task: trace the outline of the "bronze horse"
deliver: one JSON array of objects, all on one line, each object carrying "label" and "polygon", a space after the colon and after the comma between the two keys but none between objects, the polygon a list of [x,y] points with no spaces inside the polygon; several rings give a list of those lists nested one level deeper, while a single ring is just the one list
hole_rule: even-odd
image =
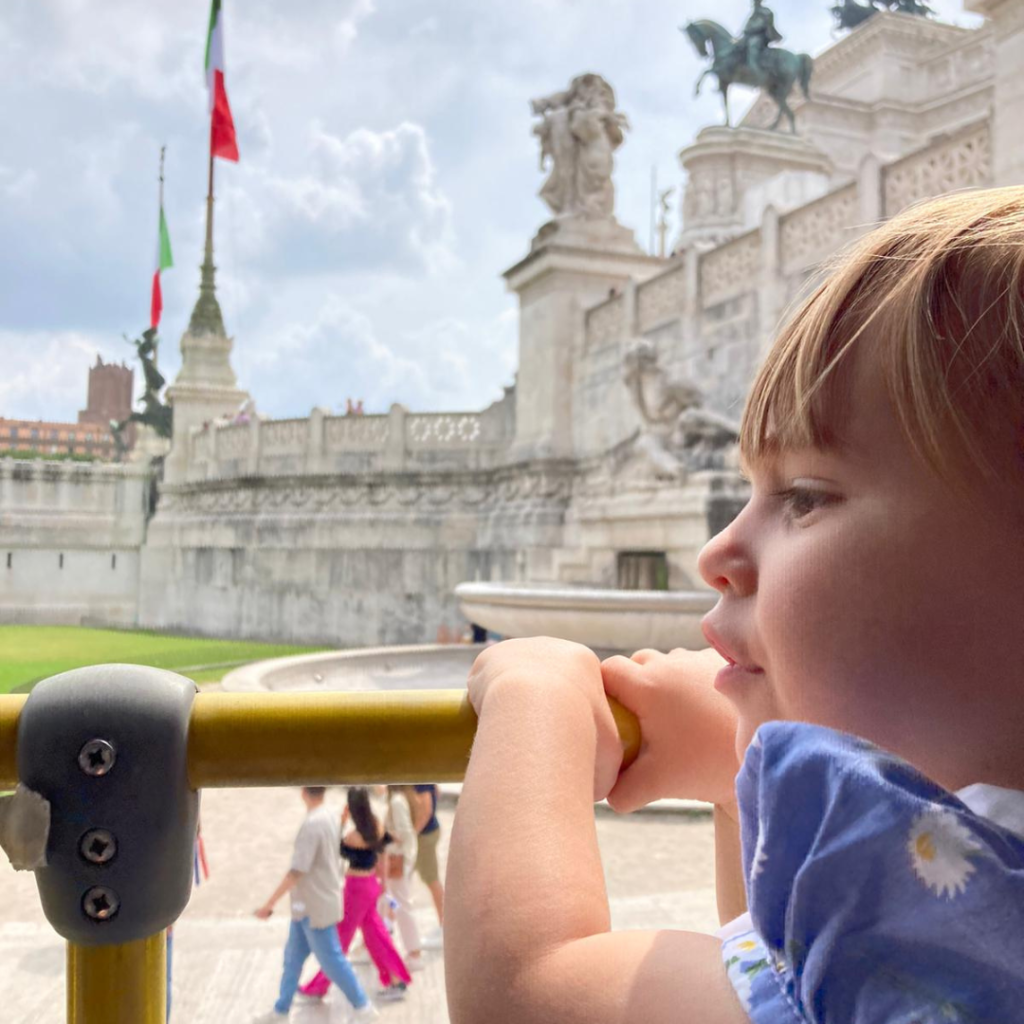
[{"label": "bronze horse", "polygon": [[762,88],[777,104],[779,111],[771,130],[778,128],[784,113],[788,119],[792,134],[796,132],[795,117],[787,102],[788,96],[798,81],[805,96],[809,97],[809,85],[813,70],[813,60],[809,54],[797,54],[783,48],[767,47],[760,57],[762,69],[759,73],[751,69],[747,63],[745,46],[737,42],[723,26],[711,20],[699,20],[688,24],[680,30],[687,34],[702,57],[707,57],[711,48],[712,65],[703,72],[696,84],[695,95],[699,95],[704,78],[713,72],[717,77],[725,108],[726,126],[730,126],[728,91],[730,85],[738,84]]}]

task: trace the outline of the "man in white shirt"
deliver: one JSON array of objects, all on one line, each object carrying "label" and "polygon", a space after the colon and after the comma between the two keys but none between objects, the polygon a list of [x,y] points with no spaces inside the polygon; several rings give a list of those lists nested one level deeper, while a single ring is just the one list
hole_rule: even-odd
[{"label": "man in white shirt", "polygon": [[345,995],[354,1008],[356,1020],[372,1020],[378,1016],[341,948],[337,928],[341,915],[341,880],[339,859],[340,831],[338,818],[324,805],[325,787],[303,787],[302,796],[308,812],[296,837],[290,870],[265,905],[255,912],[260,919],[269,918],[277,901],[287,893],[291,894],[291,927],[285,951],[283,972],[278,999],[273,1010],[256,1019],[264,1024],[286,1020],[297,989],[303,965],[312,952],[326,975]]}]

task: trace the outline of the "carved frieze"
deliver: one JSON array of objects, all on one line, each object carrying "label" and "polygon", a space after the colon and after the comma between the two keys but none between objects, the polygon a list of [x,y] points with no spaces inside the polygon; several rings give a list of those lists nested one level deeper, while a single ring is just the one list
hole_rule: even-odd
[{"label": "carved frieze", "polygon": [[183,520],[240,515],[272,520],[275,516],[364,516],[383,510],[398,513],[420,514],[428,509],[441,514],[463,511],[489,510],[514,512],[518,508],[563,508],[572,495],[573,471],[568,465],[561,470],[505,469],[469,475],[439,474],[432,476],[417,474],[376,475],[358,479],[344,478],[329,480],[294,478],[270,484],[252,482],[193,484],[163,489],[159,514]]}]

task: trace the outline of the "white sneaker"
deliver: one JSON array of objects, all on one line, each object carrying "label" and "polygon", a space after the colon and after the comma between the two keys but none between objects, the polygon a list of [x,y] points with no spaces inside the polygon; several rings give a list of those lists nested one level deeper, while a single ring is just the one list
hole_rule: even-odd
[{"label": "white sneaker", "polygon": [[281,1024],[289,1019],[289,1015],[279,1013],[275,1009],[253,1018],[252,1024]]},{"label": "white sneaker", "polygon": [[380,1013],[372,1002],[368,1001],[363,1007],[353,1009],[351,1017],[352,1021],[362,1022],[373,1021],[379,1019]]}]

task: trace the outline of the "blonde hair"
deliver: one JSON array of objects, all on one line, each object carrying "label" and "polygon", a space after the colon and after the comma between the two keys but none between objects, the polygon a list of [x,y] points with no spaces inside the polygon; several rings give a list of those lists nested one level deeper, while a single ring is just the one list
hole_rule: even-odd
[{"label": "blonde hair", "polygon": [[866,344],[875,358],[901,429],[915,454],[944,480],[961,491],[980,475],[992,481],[1006,477],[1006,459],[989,457],[1015,439],[1017,456],[1011,476],[1024,475],[1024,188],[1014,187],[952,194],[911,207],[866,236],[840,257],[833,269],[782,330],[756,376],[743,413],[739,442],[742,457],[750,465],[777,451],[812,446],[825,449],[842,447],[839,426],[849,414],[853,358]]}]

